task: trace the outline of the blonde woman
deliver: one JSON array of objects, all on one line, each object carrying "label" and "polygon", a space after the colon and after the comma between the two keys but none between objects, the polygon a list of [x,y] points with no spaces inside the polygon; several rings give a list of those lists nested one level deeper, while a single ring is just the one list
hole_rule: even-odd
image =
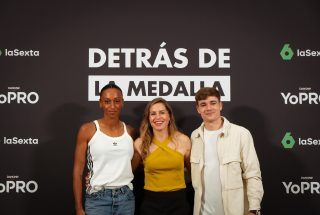
[{"label": "blonde woman", "polygon": [[162,98],[156,98],[148,103],[145,109],[140,128],[140,137],[135,141],[134,146],[138,156],[134,158],[133,166],[134,170],[140,161],[143,160],[145,178],[144,189],[144,197],[142,201],[140,214],[147,215],[161,215],[165,214],[174,215],[185,215],[189,213],[189,208],[186,196],[185,185],[184,168],[189,166],[189,161],[191,145],[190,139],[185,135],[178,131],[175,122],[172,109],[166,100]]}]

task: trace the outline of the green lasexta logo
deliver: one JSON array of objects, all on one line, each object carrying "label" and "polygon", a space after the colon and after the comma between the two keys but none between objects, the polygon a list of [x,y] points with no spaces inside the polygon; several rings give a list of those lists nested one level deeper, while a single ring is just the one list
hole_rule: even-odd
[{"label": "green lasexta logo", "polygon": [[291,60],[294,54],[294,52],[292,50],[289,46],[291,45],[289,44],[285,44],[282,49],[280,53],[281,56],[283,60]]},{"label": "green lasexta logo", "polygon": [[286,133],[281,142],[284,148],[289,149],[293,148],[293,147],[295,143],[295,141],[291,134],[291,132],[286,132]]}]

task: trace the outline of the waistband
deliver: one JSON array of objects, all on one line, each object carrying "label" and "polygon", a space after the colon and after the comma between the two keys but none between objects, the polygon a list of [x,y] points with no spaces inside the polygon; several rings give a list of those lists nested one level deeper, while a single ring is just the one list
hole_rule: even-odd
[{"label": "waistband", "polygon": [[152,191],[144,189],[144,193],[147,195],[154,196],[167,196],[171,195],[169,196],[176,195],[185,195],[186,193],[186,189],[181,189],[173,191],[157,192],[159,191]]},{"label": "waistband", "polygon": [[133,190],[133,184],[131,183],[127,184],[129,185],[119,186],[106,186],[108,185],[102,186],[96,186],[92,187],[88,190],[87,191],[88,194],[90,194],[104,190],[120,190],[121,192],[125,191],[123,190],[129,188],[131,190]]}]

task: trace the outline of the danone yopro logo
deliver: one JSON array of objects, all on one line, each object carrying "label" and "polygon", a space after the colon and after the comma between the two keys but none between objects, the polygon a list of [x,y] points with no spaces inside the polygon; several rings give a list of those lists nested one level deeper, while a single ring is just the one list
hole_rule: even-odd
[{"label": "danone yopro logo", "polygon": [[39,94],[36,92],[30,92],[22,91],[20,87],[8,87],[8,91],[6,92],[1,92],[0,90],[0,105],[5,104],[14,104],[12,103],[19,104],[34,104],[38,103],[39,99]]},{"label": "danone yopro logo", "polygon": [[34,180],[24,180],[20,179],[20,177],[16,175],[8,175],[5,181],[0,181],[0,195],[4,193],[33,193],[37,192],[38,188],[38,183]]},{"label": "danone yopro logo", "polygon": [[320,194],[320,185],[319,181],[313,180],[315,179],[311,176],[302,176],[300,181],[282,181],[283,186],[286,194],[290,195],[294,194],[292,195],[304,194],[302,195],[309,194]]},{"label": "danone yopro logo", "polygon": [[[295,146],[296,142],[296,139],[295,141],[294,137],[291,132],[286,132],[286,133],[283,138],[281,142],[281,143],[285,149],[291,149]],[[310,138],[312,137],[304,138],[298,137],[297,140],[299,146],[320,146],[320,139],[318,138]]]},{"label": "danone yopro logo", "polygon": [[320,94],[316,92],[306,91],[304,92],[300,92],[296,93],[290,92],[280,92],[281,95],[283,99],[285,105],[316,105],[320,104]]},{"label": "danone yopro logo", "polygon": [[[292,59],[295,53],[289,43],[285,43],[282,48],[280,52],[280,56],[281,56],[283,60],[287,61]],[[318,57],[320,56],[320,52],[319,50],[303,49],[296,49],[296,57]]]}]

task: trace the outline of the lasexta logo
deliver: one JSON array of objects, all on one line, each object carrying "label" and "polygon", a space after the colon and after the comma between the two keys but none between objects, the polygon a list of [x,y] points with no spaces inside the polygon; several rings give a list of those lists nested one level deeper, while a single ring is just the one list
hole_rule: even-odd
[{"label": "lasexta logo", "polygon": [[294,53],[290,47],[289,48],[290,44],[284,44],[284,45],[280,53],[281,56],[283,60],[291,60],[294,54]]},{"label": "lasexta logo", "polygon": [[291,132],[286,132],[286,133],[281,142],[283,146],[285,149],[289,149],[293,148],[293,147],[295,143],[295,141],[291,134]]}]

